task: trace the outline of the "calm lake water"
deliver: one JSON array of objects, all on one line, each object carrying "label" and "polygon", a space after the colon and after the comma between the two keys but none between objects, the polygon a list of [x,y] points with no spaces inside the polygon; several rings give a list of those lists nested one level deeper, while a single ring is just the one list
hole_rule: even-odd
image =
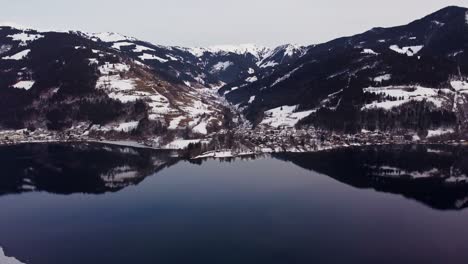
[{"label": "calm lake water", "polygon": [[28,264],[161,263],[363,263],[468,263],[468,178],[468,151],[460,147],[388,147],[352,149],[309,154],[280,154],[249,159],[199,161],[195,163],[174,158],[174,153],[94,144],[60,145],[52,144],[0,147],[0,245],[8,255]]}]

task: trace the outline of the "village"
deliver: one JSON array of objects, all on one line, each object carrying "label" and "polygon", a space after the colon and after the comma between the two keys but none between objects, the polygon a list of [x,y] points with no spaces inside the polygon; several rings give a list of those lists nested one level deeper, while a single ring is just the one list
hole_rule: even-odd
[{"label": "village", "polygon": [[145,147],[157,149],[168,149],[189,150],[188,157],[230,157],[278,152],[312,152],[347,147],[372,145],[407,144],[466,144],[466,140],[453,136],[444,136],[428,138],[420,138],[417,134],[408,132],[393,133],[377,131],[373,132],[364,130],[358,134],[343,134],[324,130],[308,129],[297,129],[289,127],[274,128],[268,127],[262,127],[254,129],[244,128],[239,128],[235,130],[223,130],[219,132],[210,134],[203,138],[183,139],[177,139],[188,143],[179,145],[163,144],[154,138],[130,137],[124,138],[121,133],[118,137],[106,136],[97,136],[87,131],[85,126],[78,126],[65,131],[56,131],[40,129],[31,130],[25,129],[0,131],[0,145],[10,145],[26,143],[71,142],[98,142],[112,144],[126,144],[130,146]]}]

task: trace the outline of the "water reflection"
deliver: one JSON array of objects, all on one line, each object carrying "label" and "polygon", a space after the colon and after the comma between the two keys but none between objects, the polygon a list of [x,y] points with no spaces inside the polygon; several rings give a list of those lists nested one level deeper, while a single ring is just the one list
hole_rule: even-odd
[{"label": "water reflection", "polygon": [[[273,154],[274,158],[291,162],[303,168],[321,173],[348,185],[358,188],[371,188],[380,192],[400,194],[423,203],[433,208],[447,210],[468,208],[468,147],[436,146],[387,146],[385,147],[366,147],[335,150],[316,153],[293,153]],[[74,144],[30,144],[0,147],[0,162],[3,171],[0,180],[0,195],[37,191],[61,194],[83,193],[98,194],[118,191],[126,187],[139,184],[146,177],[176,163],[179,159],[170,151],[159,151],[110,145],[78,143]],[[192,159],[191,163],[203,165],[204,161]],[[224,162],[234,162],[234,158],[220,160]],[[245,157],[241,159],[254,159],[254,157]]]},{"label": "water reflection", "polygon": [[144,178],[178,161],[169,151],[155,151],[148,149],[141,149],[109,145],[77,143],[75,144],[29,144],[0,147],[0,163],[2,167],[2,177],[0,177],[0,195],[36,191],[42,191],[59,194],[85,193],[94,194],[99,194],[118,191],[126,187],[140,183]]},{"label": "water reflection", "polygon": [[377,191],[404,195],[404,196],[421,202],[433,208],[446,210],[451,209],[462,209],[468,207],[468,149],[464,147],[442,146],[388,146],[384,147],[373,147],[353,148],[315,153],[300,154],[290,153],[273,155],[277,158],[292,162],[300,167],[327,175],[343,183],[359,188],[371,188]]}]

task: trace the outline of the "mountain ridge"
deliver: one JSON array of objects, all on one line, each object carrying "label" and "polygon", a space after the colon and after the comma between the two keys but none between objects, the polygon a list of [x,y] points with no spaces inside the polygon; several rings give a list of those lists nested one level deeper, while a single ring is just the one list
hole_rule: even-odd
[{"label": "mountain ridge", "polygon": [[104,137],[121,133],[162,138],[192,138],[235,128],[243,123],[266,129],[283,127],[312,128],[352,133],[363,130],[408,131],[449,130],[458,133],[466,133],[468,110],[467,102],[468,78],[468,8],[448,7],[405,25],[386,28],[375,28],[353,36],[338,38],[324,43],[307,46],[287,44],[272,48],[252,44],[224,45],[201,48],[158,45],[116,33],[90,33],[78,31],[45,32],[0,26],[0,100],[3,110],[0,116],[0,125],[5,128],[67,129],[81,127],[84,133],[94,133]]}]

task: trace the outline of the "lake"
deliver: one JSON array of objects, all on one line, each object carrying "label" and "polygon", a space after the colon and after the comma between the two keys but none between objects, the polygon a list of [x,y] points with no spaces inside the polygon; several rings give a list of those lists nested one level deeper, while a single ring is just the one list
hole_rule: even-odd
[{"label": "lake", "polygon": [[177,158],[173,152],[108,145],[79,143],[73,144],[34,144],[0,147],[0,163],[2,170],[0,181],[0,245],[7,254],[27,264],[124,263],[279,263],[468,263],[468,150],[464,147],[434,146],[398,146],[354,148],[316,153],[302,153],[276,154],[239,159],[189,161]]}]

